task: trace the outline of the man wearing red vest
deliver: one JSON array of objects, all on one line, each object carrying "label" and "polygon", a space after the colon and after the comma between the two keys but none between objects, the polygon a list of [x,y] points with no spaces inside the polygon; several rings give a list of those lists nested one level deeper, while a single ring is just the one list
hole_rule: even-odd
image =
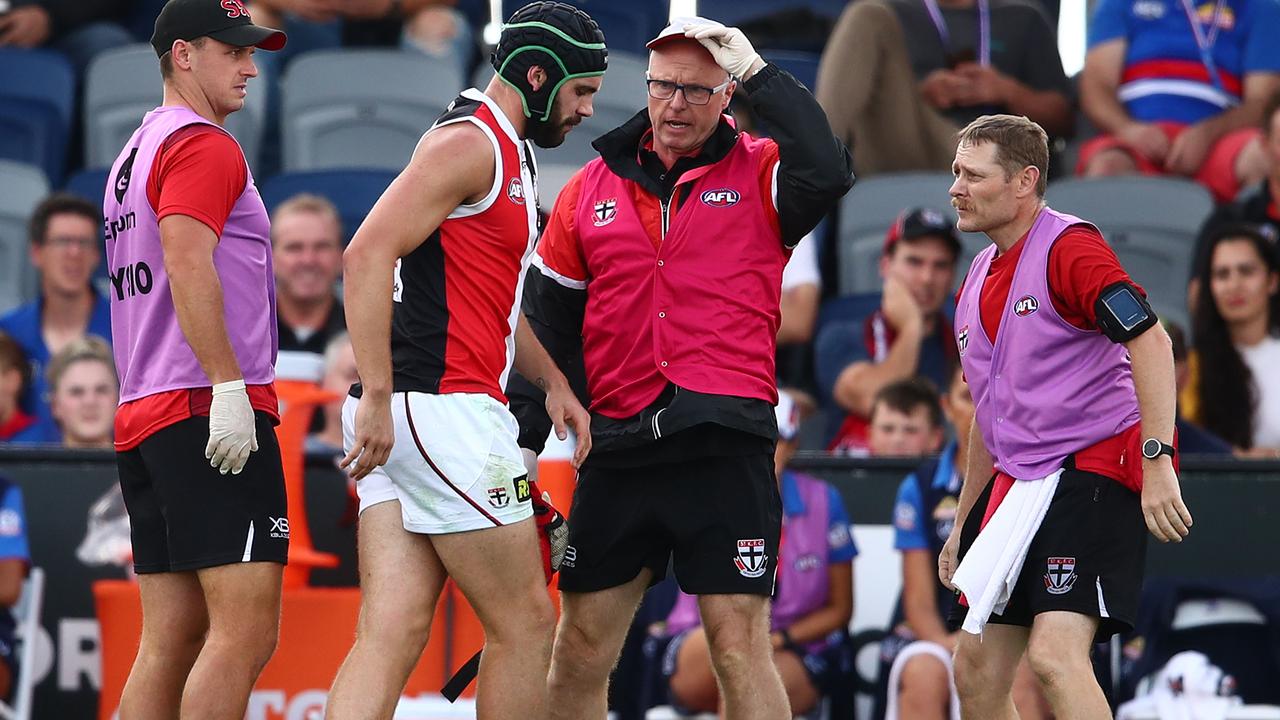
[{"label": "man wearing red vest", "polygon": [[[559,196],[538,250],[525,303],[536,330],[570,376],[579,353],[591,401],[593,452],[580,473],[573,504],[569,546],[561,569],[562,611],[549,680],[553,718],[604,717],[607,680],[644,589],[663,577],[671,558],[682,590],[697,595],[723,697],[724,716],[735,719],[789,717],[784,688],[770,660],[769,607],[778,556],[781,510],[771,457],[776,439],[774,358],[782,271],[793,247],[852,186],[851,161],[812,95],[790,75],[761,59],[741,31],[699,18],[677,19],[649,44],[648,108],[593,144],[601,154],[574,176]],[[723,114],[739,84],[775,139],[759,139],[738,131]],[[540,446],[526,431],[526,446]],[[529,419],[527,403],[516,414]]]}]

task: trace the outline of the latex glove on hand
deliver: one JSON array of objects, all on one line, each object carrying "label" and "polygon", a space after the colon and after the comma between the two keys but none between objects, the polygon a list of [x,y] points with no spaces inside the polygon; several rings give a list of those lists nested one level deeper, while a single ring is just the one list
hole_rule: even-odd
[{"label": "latex glove on hand", "polygon": [[209,437],[205,453],[206,459],[223,474],[239,474],[243,469],[251,452],[258,450],[254,414],[243,379],[214,384],[209,416]]},{"label": "latex glove on hand", "polygon": [[726,26],[718,22],[708,21],[685,25],[685,36],[698,40],[712,55],[719,66],[735,78],[744,81],[764,66],[764,62],[745,35],[738,28]]}]

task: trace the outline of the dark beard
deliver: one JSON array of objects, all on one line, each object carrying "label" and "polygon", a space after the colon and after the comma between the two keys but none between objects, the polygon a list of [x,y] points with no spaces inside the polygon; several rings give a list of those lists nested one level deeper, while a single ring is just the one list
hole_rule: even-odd
[{"label": "dark beard", "polygon": [[540,148],[549,149],[560,146],[567,136],[560,123],[549,121],[536,121],[531,119],[529,125],[529,139]]}]

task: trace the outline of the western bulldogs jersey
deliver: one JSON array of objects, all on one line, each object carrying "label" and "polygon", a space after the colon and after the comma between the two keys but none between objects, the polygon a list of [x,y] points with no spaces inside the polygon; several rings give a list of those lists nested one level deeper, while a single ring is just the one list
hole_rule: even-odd
[{"label": "western bulldogs jersey", "polygon": [[454,101],[427,133],[446,125],[468,121],[481,129],[494,147],[494,181],[487,195],[477,203],[458,206],[426,241],[396,263],[393,292],[392,354],[394,392],[485,393],[505,404],[504,386],[514,358],[514,338],[524,278],[538,230],[536,171],[530,145],[519,138],[501,109],[479,90],[467,89]]}]

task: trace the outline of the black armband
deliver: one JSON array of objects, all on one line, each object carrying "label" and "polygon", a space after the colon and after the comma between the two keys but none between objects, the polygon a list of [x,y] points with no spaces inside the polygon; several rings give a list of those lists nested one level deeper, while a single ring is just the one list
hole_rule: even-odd
[{"label": "black armband", "polygon": [[1121,281],[1107,286],[1099,295],[1095,305],[1095,312],[1099,328],[1104,335],[1117,344],[1125,343],[1136,338],[1158,322],[1158,318],[1145,297],[1135,286],[1128,282]]}]

